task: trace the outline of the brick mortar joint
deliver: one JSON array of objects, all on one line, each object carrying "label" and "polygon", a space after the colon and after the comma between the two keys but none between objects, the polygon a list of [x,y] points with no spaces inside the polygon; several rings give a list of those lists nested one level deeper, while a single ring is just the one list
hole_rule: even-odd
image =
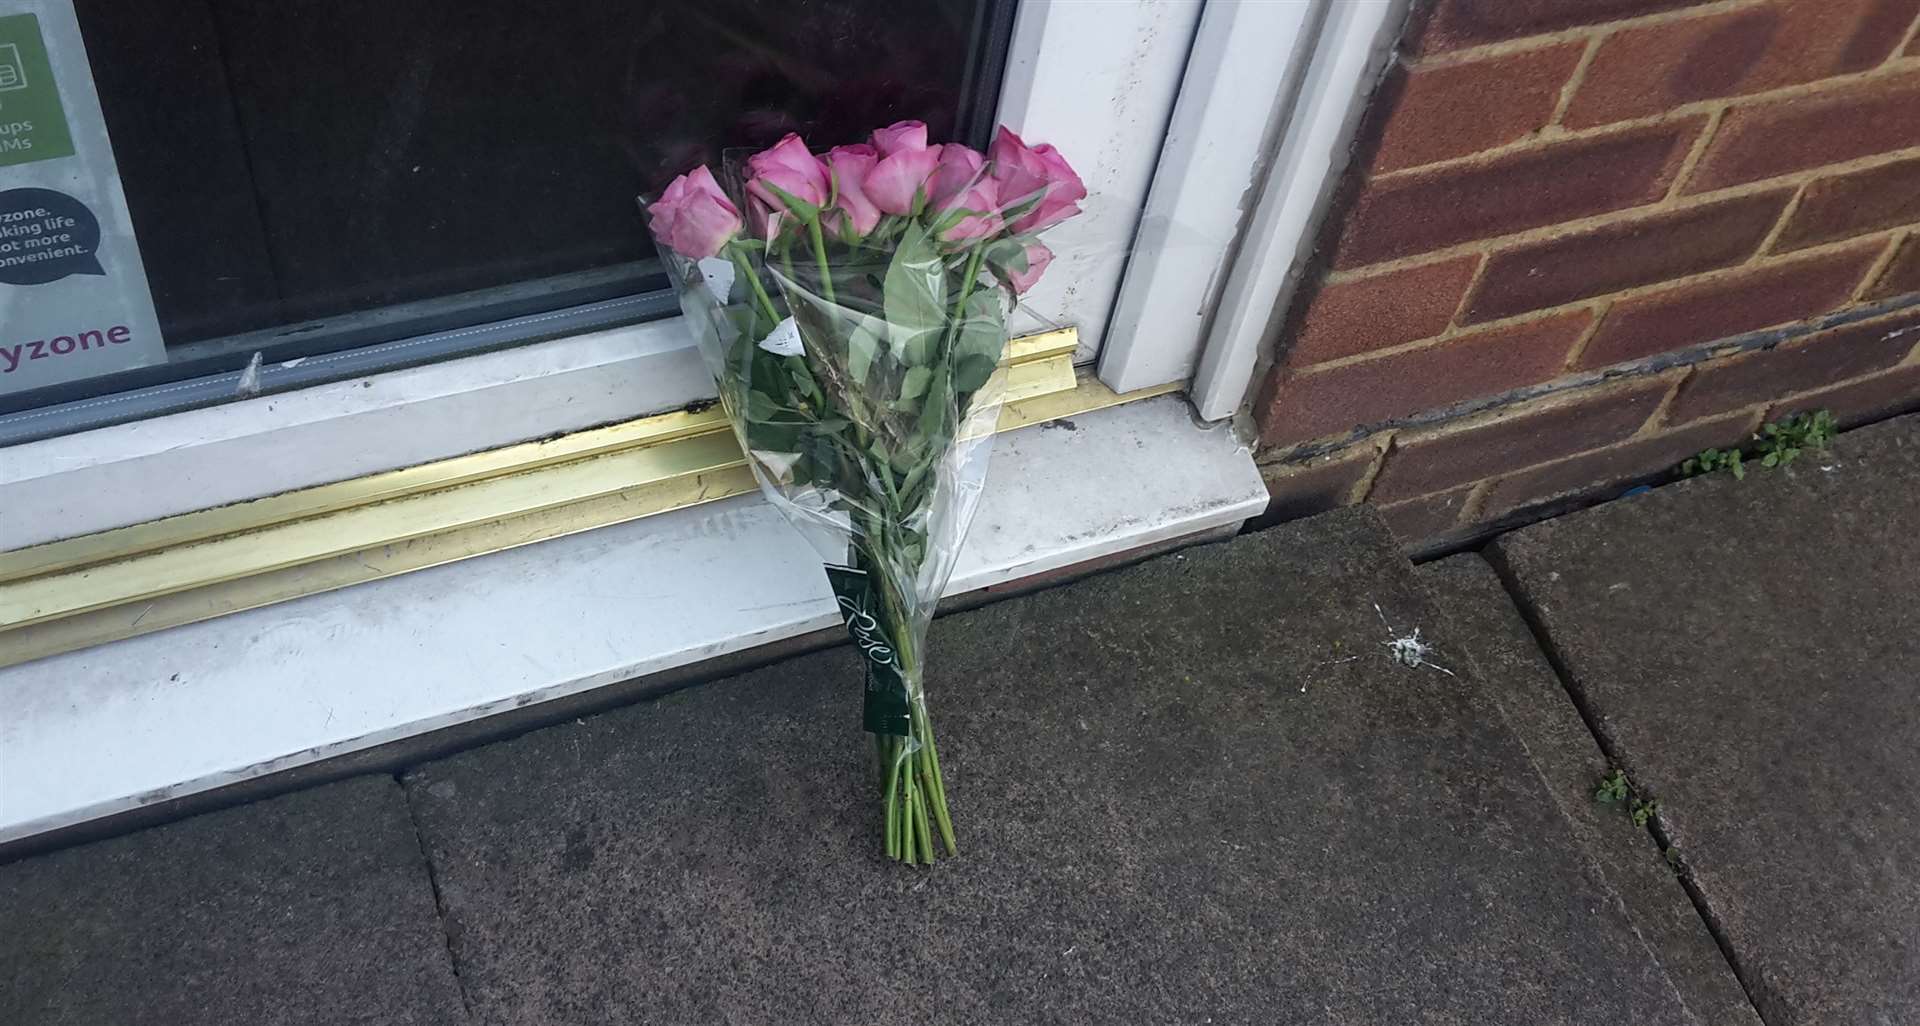
[{"label": "brick mortar joint", "polygon": [[[1679,122],[1690,118],[1824,93],[1836,92],[1866,82],[1904,77],[1920,71],[1920,58],[1897,56],[1893,59],[1860,72],[1826,77],[1746,94],[1710,97],[1686,102],[1655,113],[1577,129],[1567,128],[1555,120],[1544,126],[1558,129],[1550,134],[1533,134],[1503,145],[1419,165],[1395,169],[1370,176],[1368,185],[1389,183],[1427,173],[1436,173],[1523,153],[1603,137],[1607,135]],[[1584,66],[1578,70],[1584,80]]]},{"label": "brick mortar joint", "polygon": [[[1587,326],[1569,347],[1562,364],[1562,374],[1576,373],[1580,361],[1591,342],[1598,335],[1617,301],[1611,298],[1605,298],[1591,306],[1592,316]],[[1463,298],[1463,306],[1467,299]]]},{"label": "brick mortar joint", "polygon": [[1420,57],[1408,62],[1410,66],[1436,67],[1468,63],[1520,53],[1601,34],[1758,7],[1767,6],[1773,0],[1719,0],[1682,9],[1657,12],[1476,45]]},{"label": "brick mortar joint", "polygon": [[[1311,375],[1440,346],[1477,333],[1515,328],[1588,310],[1594,318],[1568,353],[1569,368],[1601,327],[1601,323],[1614,304],[1694,287],[1706,286],[1807,261],[1814,261],[1852,248],[1864,249],[1884,235],[1897,235],[1909,228],[1895,227],[1781,253],[1758,253],[1745,262],[1681,277],[1638,285],[1566,303],[1484,322],[1461,324],[1459,320],[1489,261],[1483,259],[1449,326],[1438,334],[1391,346],[1286,368],[1294,375]],[[1849,300],[1850,307],[1859,301]]]},{"label": "brick mortar joint", "polygon": [[1849,303],[1865,302],[1867,295],[1887,272],[1902,248],[1912,236],[1909,229],[1897,229],[1889,233],[1890,238],[1883,251],[1869,267],[1849,297]]},{"label": "brick mortar joint", "polygon": [[1684,388],[1697,372],[1694,367],[1690,366],[1676,374],[1670,386],[1647,418],[1625,441],[1657,436],[1670,426],[1668,419],[1673,406]]},{"label": "brick mortar joint", "polygon": [[1577,303],[1536,311],[1529,311],[1499,320],[1460,326],[1451,326],[1439,334],[1399,344],[1304,365],[1286,367],[1288,372],[1297,376],[1310,376],[1338,370],[1347,367],[1434,348],[1480,333],[1521,328],[1535,323],[1568,316],[1595,305],[1592,300],[1582,300]]},{"label": "brick mortar joint", "polygon": [[[1609,453],[1617,452],[1648,441],[1675,436],[1704,425],[1733,419],[1744,414],[1745,420],[1740,433],[1749,435],[1755,432],[1764,419],[1770,405],[1785,400],[1768,400],[1736,411],[1649,433],[1637,434],[1554,458],[1511,467],[1470,483],[1475,492],[1468,498],[1478,500],[1470,518],[1463,519],[1462,524],[1477,519],[1485,513],[1484,504],[1488,495],[1503,482],[1519,476]],[[1468,485],[1456,485],[1438,492],[1404,501],[1415,501],[1451,491]]]},{"label": "brick mortar joint", "polygon": [[1595,59],[1611,30],[1603,30],[1592,34],[1568,78],[1563,84],[1555,106],[1540,132],[1558,135],[1567,132],[1562,123],[1577,94],[1584,86],[1587,75]]},{"label": "brick mortar joint", "polygon": [[1666,193],[1659,204],[1663,205],[1675,203],[1682,197],[1687,184],[1713,144],[1724,121],[1728,106],[1722,105],[1709,112],[1706,120],[1675,173]]},{"label": "brick mortar joint", "polygon": [[1707,111],[1696,110],[1678,114],[1672,112],[1580,130],[1570,130],[1550,124],[1517,140],[1487,149],[1417,165],[1370,174],[1366,185],[1391,185],[1425,176],[1490,165],[1504,158],[1569,146],[1617,135],[1625,135],[1679,123],[1700,116]]},{"label": "brick mortar joint", "polygon": [[1493,237],[1471,240],[1437,249],[1353,267],[1333,269],[1325,274],[1323,284],[1336,285],[1477,253],[1489,255],[1649,217],[1680,212],[1770,192],[1794,190],[1819,179],[1844,175],[1920,158],[1920,144],[1711,191],[1667,198],[1662,200]]},{"label": "brick mortar joint", "polygon": [[[1607,368],[1559,378],[1537,385],[1460,402],[1374,425],[1359,425],[1348,432],[1273,446],[1257,445],[1255,459],[1262,467],[1301,463],[1384,436],[1395,445],[1401,431],[1442,426],[1541,400],[1549,403],[1562,395],[1607,384],[1654,378],[1671,372],[1679,379],[1668,393],[1669,403],[1696,366],[1712,361],[1728,360],[1767,350],[1840,327],[1920,310],[1920,293],[1842,311],[1788,325],[1733,336]],[[1887,368],[1814,391],[1866,379],[1897,368],[1920,365],[1920,337],[1903,361]],[[1920,325],[1906,330],[1920,332]]]},{"label": "brick mortar joint", "polygon": [[1920,38],[1920,15],[1916,15],[1915,20],[1892,50],[1884,64],[1891,65],[1899,63],[1904,59],[1910,59],[1915,56],[1908,53],[1917,38]]},{"label": "brick mortar joint", "polygon": [[[1904,364],[1758,402],[1731,411],[1650,432],[1644,432],[1551,459],[1506,468],[1488,476],[1432,492],[1397,500],[1395,504],[1427,501],[1465,488],[1470,489],[1452,529],[1469,528],[1497,522],[1488,518],[1485,505],[1492,492],[1508,480],[1603,455],[1624,451],[1640,444],[1664,438],[1676,438],[1712,424],[1734,428],[1727,433],[1749,439],[1756,437],[1761,427],[1797,401],[1825,392],[1866,384],[1909,368]],[[1650,468],[1624,476],[1605,476],[1593,479],[1590,487],[1599,487],[1643,476],[1661,477],[1672,472],[1672,466]],[[1495,512],[1494,517],[1505,517],[1512,513],[1565,498],[1577,492],[1564,490],[1532,497],[1520,506]],[[1920,346],[1916,346],[1916,355],[1920,357]]]}]

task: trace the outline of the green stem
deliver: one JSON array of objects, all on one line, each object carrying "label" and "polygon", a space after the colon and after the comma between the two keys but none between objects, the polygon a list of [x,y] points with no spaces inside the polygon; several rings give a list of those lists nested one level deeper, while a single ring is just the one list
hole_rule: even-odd
[{"label": "green stem", "polygon": [[976,245],[970,252],[957,300],[951,315],[943,343],[943,353],[950,352],[968,303],[976,284],[984,249],[982,245]]},{"label": "green stem", "polygon": [[781,319],[769,295],[742,249],[730,243],[727,250],[737,268],[750,284],[754,296],[768,317],[770,325],[778,325]]},{"label": "green stem", "polygon": [[821,278],[821,295],[830,304],[836,301],[825,249],[824,240],[818,217],[807,222],[810,239]]},{"label": "green stem", "polygon": [[[931,866],[935,860],[932,835],[928,822],[926,797],[922,795],[915,802],[914,808],[915,818],[915,827],[920,851],[923,862]],[[918,754],[911,757],[918,759]]]},{"label": "green stem", "polygon": [[[915,835],[916,819],[916,801],[915,790],[912,780],[911,766],[902,773],[904,836],[904,846],[909,864],[916,864],[919,849]],[[905,753],[903,745],[902,761],[911,757]]]},{"label": "green stem", "polygon": [[944,783],[929,717],[923,701],[913,703],[915,728],[924,747],[923,772],[928,778],[927,787],[932,800],[934,819],[950,855],[957,855],[957,843],[944,793]]},{"label": "green stem", "polygon": [[897,860],[901,857],[898,836],[898,820],[893,795],[896,789],[899,766],[899,762],[894,753],[894,746],[888,741],[883,739],[879,747],[884,762],[887,782],[885,792],[888,796],[885,812],[885,833],[887,854],[892,858]]}]

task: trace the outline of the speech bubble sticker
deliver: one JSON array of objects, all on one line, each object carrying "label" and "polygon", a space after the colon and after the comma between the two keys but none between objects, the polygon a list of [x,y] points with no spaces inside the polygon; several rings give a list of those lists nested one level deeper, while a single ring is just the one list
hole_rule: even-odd
[{"label": "speech bubble sticker", "polygon": [[0,191],[0,283],[25,286],[51,283],[74,274],[104,276],[106,272],[96,257],[101,235],[98,219],[84,203],[64,193],[39,187]]}]

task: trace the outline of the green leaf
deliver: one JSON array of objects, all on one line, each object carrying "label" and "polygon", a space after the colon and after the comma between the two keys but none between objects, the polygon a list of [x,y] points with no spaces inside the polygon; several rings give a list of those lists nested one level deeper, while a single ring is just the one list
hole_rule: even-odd
[{"label": "green leaf", "polygon": [[883,321],[872,317],[862,317],[848,337],[849,357],[849,371],[855,384],[865,383],[874,360],[883,342],[887,326]]},{"label": "green leaf", "polygon": [[750,421],[747,426],[748,446],[757,451],[781,453],[801,452],[805,433],[800,425],[759,421]]},{"label": "green leaf", "polygon": [[938,344],[941,339],[941,331],[918,332],[905,342],[901,355],[902,361],[910,367],[923,368],[934,363]]},{"label": "green leaf", "polygon": [[778,404],[764,392],[756,391],[748,391],[745,413],[746,419],[750,422],[761,422],[770,421],[778,411]]},{"label": "green leaf", "polygon": [[937,375],[933,378],[924,402],[918,427],[920,436],[934,453],[944,452],[953,432],[954,412],[953,403],[953,387],[943,375]]},{"label": "green leaf", "polygon": [[969,295],[955,343],[953,355],[956,361],[971,356],[985,356],[996,363],[1001,359],[1006,341],[1005,314],[1000,291],[995,288],[984,288]]},{"label": "green leaf", "polygon": [[956,391],[966,393],[977,391],[989,381],[999,365],[996,360],[978,355],[972,355],[958,359],[953,371],[953,385]]},{"label": "green leaf", "polygon": [[[984,262],[1001,272],[1003,276],[1009,272],[1024,273],[1028,268],[1027,248],[1024,243],[1013,238],[1005,238],[991,244],[984,252]],[[1003,214],[1010,222],[1014,217]]]},{"label": "green leaf", "polygon": [[[883,290],[883,307],[893,353],[913,367],[931,362],[933,349],[946,325],[947,277],[938,252],[922,226],[911,222],[905,228],[886,272]],[[912,355],[921,357],[917,361],[908,357],[908,346],[917,342]]]},{"label": "green leaf", "polygon": [[914,400],[925,394],[933,380],[933,372],[926,367],[916,366],[909,369],[902,380],[899,396],[900,401]]}]

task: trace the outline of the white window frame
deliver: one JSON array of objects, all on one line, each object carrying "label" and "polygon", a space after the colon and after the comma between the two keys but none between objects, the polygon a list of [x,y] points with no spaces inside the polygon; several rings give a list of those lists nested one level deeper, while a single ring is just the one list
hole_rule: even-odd
[{"label": "white window frame", "polygon": [[[714,397],[713,386],[682,319],[675,317],[102,428],[0,449],[0,551],[46,542],[664,411]],[[1060,258],[1026,303],[1017,331],[1076,322],[1085,347],[1094,347],[1118,288],[1129,240],[1145,198],[1201,5],[1197,0],[1063,0],[1026,0],[1017,16],[1000,109],[1001,120],[1035,140],[1053,141],[1080,166],[1094,195],[1086,215],[1056,230]],[[1087,99],[1105,92],[1115,98],[1120,113],[1103,121]],[[1087,61],[1110,51],[1120,58]]]}]

